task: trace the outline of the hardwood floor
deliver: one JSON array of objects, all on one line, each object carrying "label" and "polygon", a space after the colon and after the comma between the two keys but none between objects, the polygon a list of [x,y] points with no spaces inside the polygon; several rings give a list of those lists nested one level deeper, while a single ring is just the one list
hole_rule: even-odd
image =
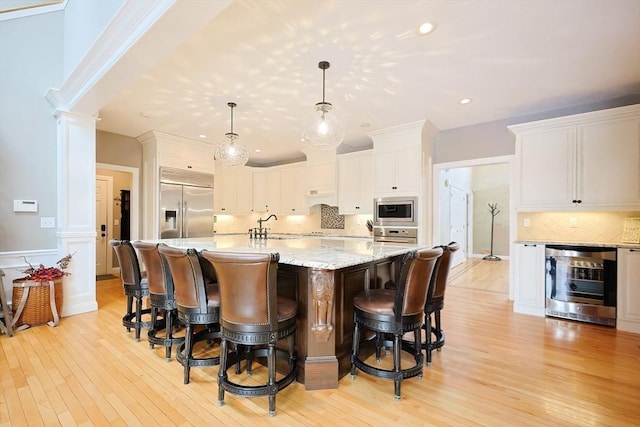
[{"label": "hardwood floor", "polygon": [[640,335],[621,332],[606,327],[514,314],[506,293],[507,261],[461,265],[452,271],[442,316],[447,342],[441,352],[434,352],[433,366],[425,368],[423,379],[412,378],[402,383],[402,401],[394,402],[392,381],[376,379],[359,372],[355,380],[346,375],[335,390],[305,391],[301,384],[295,383],[277,395],[277,417],[269,418],[267,398],[243,398],[227,394],[224,407],[217,407],[216,367],[191,369],[191,384],[182,385],[182,367],[174,360],[165,363],[163,349],[150,350],[144,339],[137,343],[121,324],[124,302],[119,280],[100,281],[97,285],[99,311],[65,318],[58,327],[40,326],[17,333],[14,337],[0,336],[0,426],[75,425],[156,426],[267,425],[288,426],[361,425],[388,426],[392,425],[581,426],[640,426]]}]

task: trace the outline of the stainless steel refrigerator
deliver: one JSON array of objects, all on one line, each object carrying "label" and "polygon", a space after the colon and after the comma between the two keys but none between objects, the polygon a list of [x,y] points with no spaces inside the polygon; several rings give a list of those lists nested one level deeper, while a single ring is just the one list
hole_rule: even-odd
[{"label": "stainless steel refrigerator", "polygon": [[160,169],[160,238],[213,237],[214,218],[213,207],[214,200],[213,193],[214,175],[209,174],[165,167]]}]

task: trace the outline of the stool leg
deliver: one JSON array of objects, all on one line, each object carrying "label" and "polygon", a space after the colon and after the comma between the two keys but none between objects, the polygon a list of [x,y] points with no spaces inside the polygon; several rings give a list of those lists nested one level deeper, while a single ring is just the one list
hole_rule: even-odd
[{"label": "stool leg", "polygon": [[[132,318],[133,310],[133,296],[131,295],[127,295],[127,304],[126,315],[127,319],[131,319]],[[127,327],[127,332],[131,331],[131,327]]]},{"label": "stool leg", "polygon": [[[276,359],[275,344],[269,342],[268,349],[268,384],[270,388],[274,388],[275,383],[276,371]],[[277,388],[275,388],[275,392],[273,389],[269,395],[269,416],[275,416],[276,406],[276,398]]]},{"label": "stool leg", "polygon": [[394,352],[393,356],[394,370],[394,400],[400,400],[401,384],[402,377],[401,368],[401,334],[394,334]]},{"label": "stool leg", "polygon": [[142,296],[136,296],[136,318],[135,333],[135,337],[136,341],[140,341],[141,322],[142,312]]},{"label": "stool leg", "polygon": [[223,337],[221,341],[220,352],[220,362],[218,376],[218,406],[224,405],[224,393],[223,383],[227,377],[226,367],[227,369],[227,356],[228,342]]},{"label": "stool leg", "polygon": [[192,337],[193,339],[193,329],[191,323],[187,323],[185,331],[185,345],[184,368],[184,384],[188,384],[190,380],[190,361],[192,356],[193,342]]},{"label": "stool leg", "polygon": [[426,332],[425,334],[426,338],[425,349],[427,357],[427,366],[431,366],[432,360],[432,329],[431,314],[429,313],[425,315]]},{"label": "stool leg", "polygon": [[352,379],[355,379],[356,371],[355,361],[357,357],[359,349],[359,336],[360,334],[358,322],[354,320],[354,328],[352,348],[351,361],[351,370],[350,374]]},{"label": "stool leg", "polygon": [[[148,332],[148,336],[152,337],[156,335],[157,331],[156,327],[158,308],[154,306],[154,307],[151,308],[151,327],[150,327]],[[150,341],[149,342],[149,348],[152,349],[154,348],[154,343]]]},{"label": "stool leg", "polygon": [[172,330],[173,326],[173,315],[171,310],[166,309],[164,310],[165,322],[165,333],[166,331],[165,340],[166,343],[165,348],[165,358],[167,362],[171,360],[171,343],[173,338],[173,334]]}]

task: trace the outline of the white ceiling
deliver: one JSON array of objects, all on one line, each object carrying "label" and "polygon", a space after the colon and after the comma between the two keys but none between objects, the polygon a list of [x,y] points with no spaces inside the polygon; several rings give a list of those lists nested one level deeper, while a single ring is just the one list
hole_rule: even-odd
[{"label": "white ceiling", "polygon": [[[443,130],[640,93],[640,0],[475,0],[471,1],[299,0],[236,1],[212,21],[100,110],[99,130],[136,137],[152,129],[197,140],[200,134],[207,135],[206,141],[218,144],[230,128],[229,100],[239,104],[234,111],[234,129],[251,151],[250,163],[267,164],[303,158],[299,122],[322,98],[322,72],[317,65],[322,59],[332,63],[326,74],[326,100],[335,106],[348,125],[343,150],[372,144],[366,132],[424,119]],[[438,28],[429,36],[418,36],[415,29],[424,21],[434,22]],[[462,105],[457,102],[464,97],[473,98],[470,104]]]}]

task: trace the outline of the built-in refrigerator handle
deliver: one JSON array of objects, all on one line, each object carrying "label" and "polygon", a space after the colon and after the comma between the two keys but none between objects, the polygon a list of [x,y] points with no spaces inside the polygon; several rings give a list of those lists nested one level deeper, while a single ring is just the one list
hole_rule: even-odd
[{"label": "built-in refrigerator handle", "polygon": [[186,238],[189,237],[188,234],[188,216],[187,201],[183,202],[183,211],[182,232],[182,237]]}]

